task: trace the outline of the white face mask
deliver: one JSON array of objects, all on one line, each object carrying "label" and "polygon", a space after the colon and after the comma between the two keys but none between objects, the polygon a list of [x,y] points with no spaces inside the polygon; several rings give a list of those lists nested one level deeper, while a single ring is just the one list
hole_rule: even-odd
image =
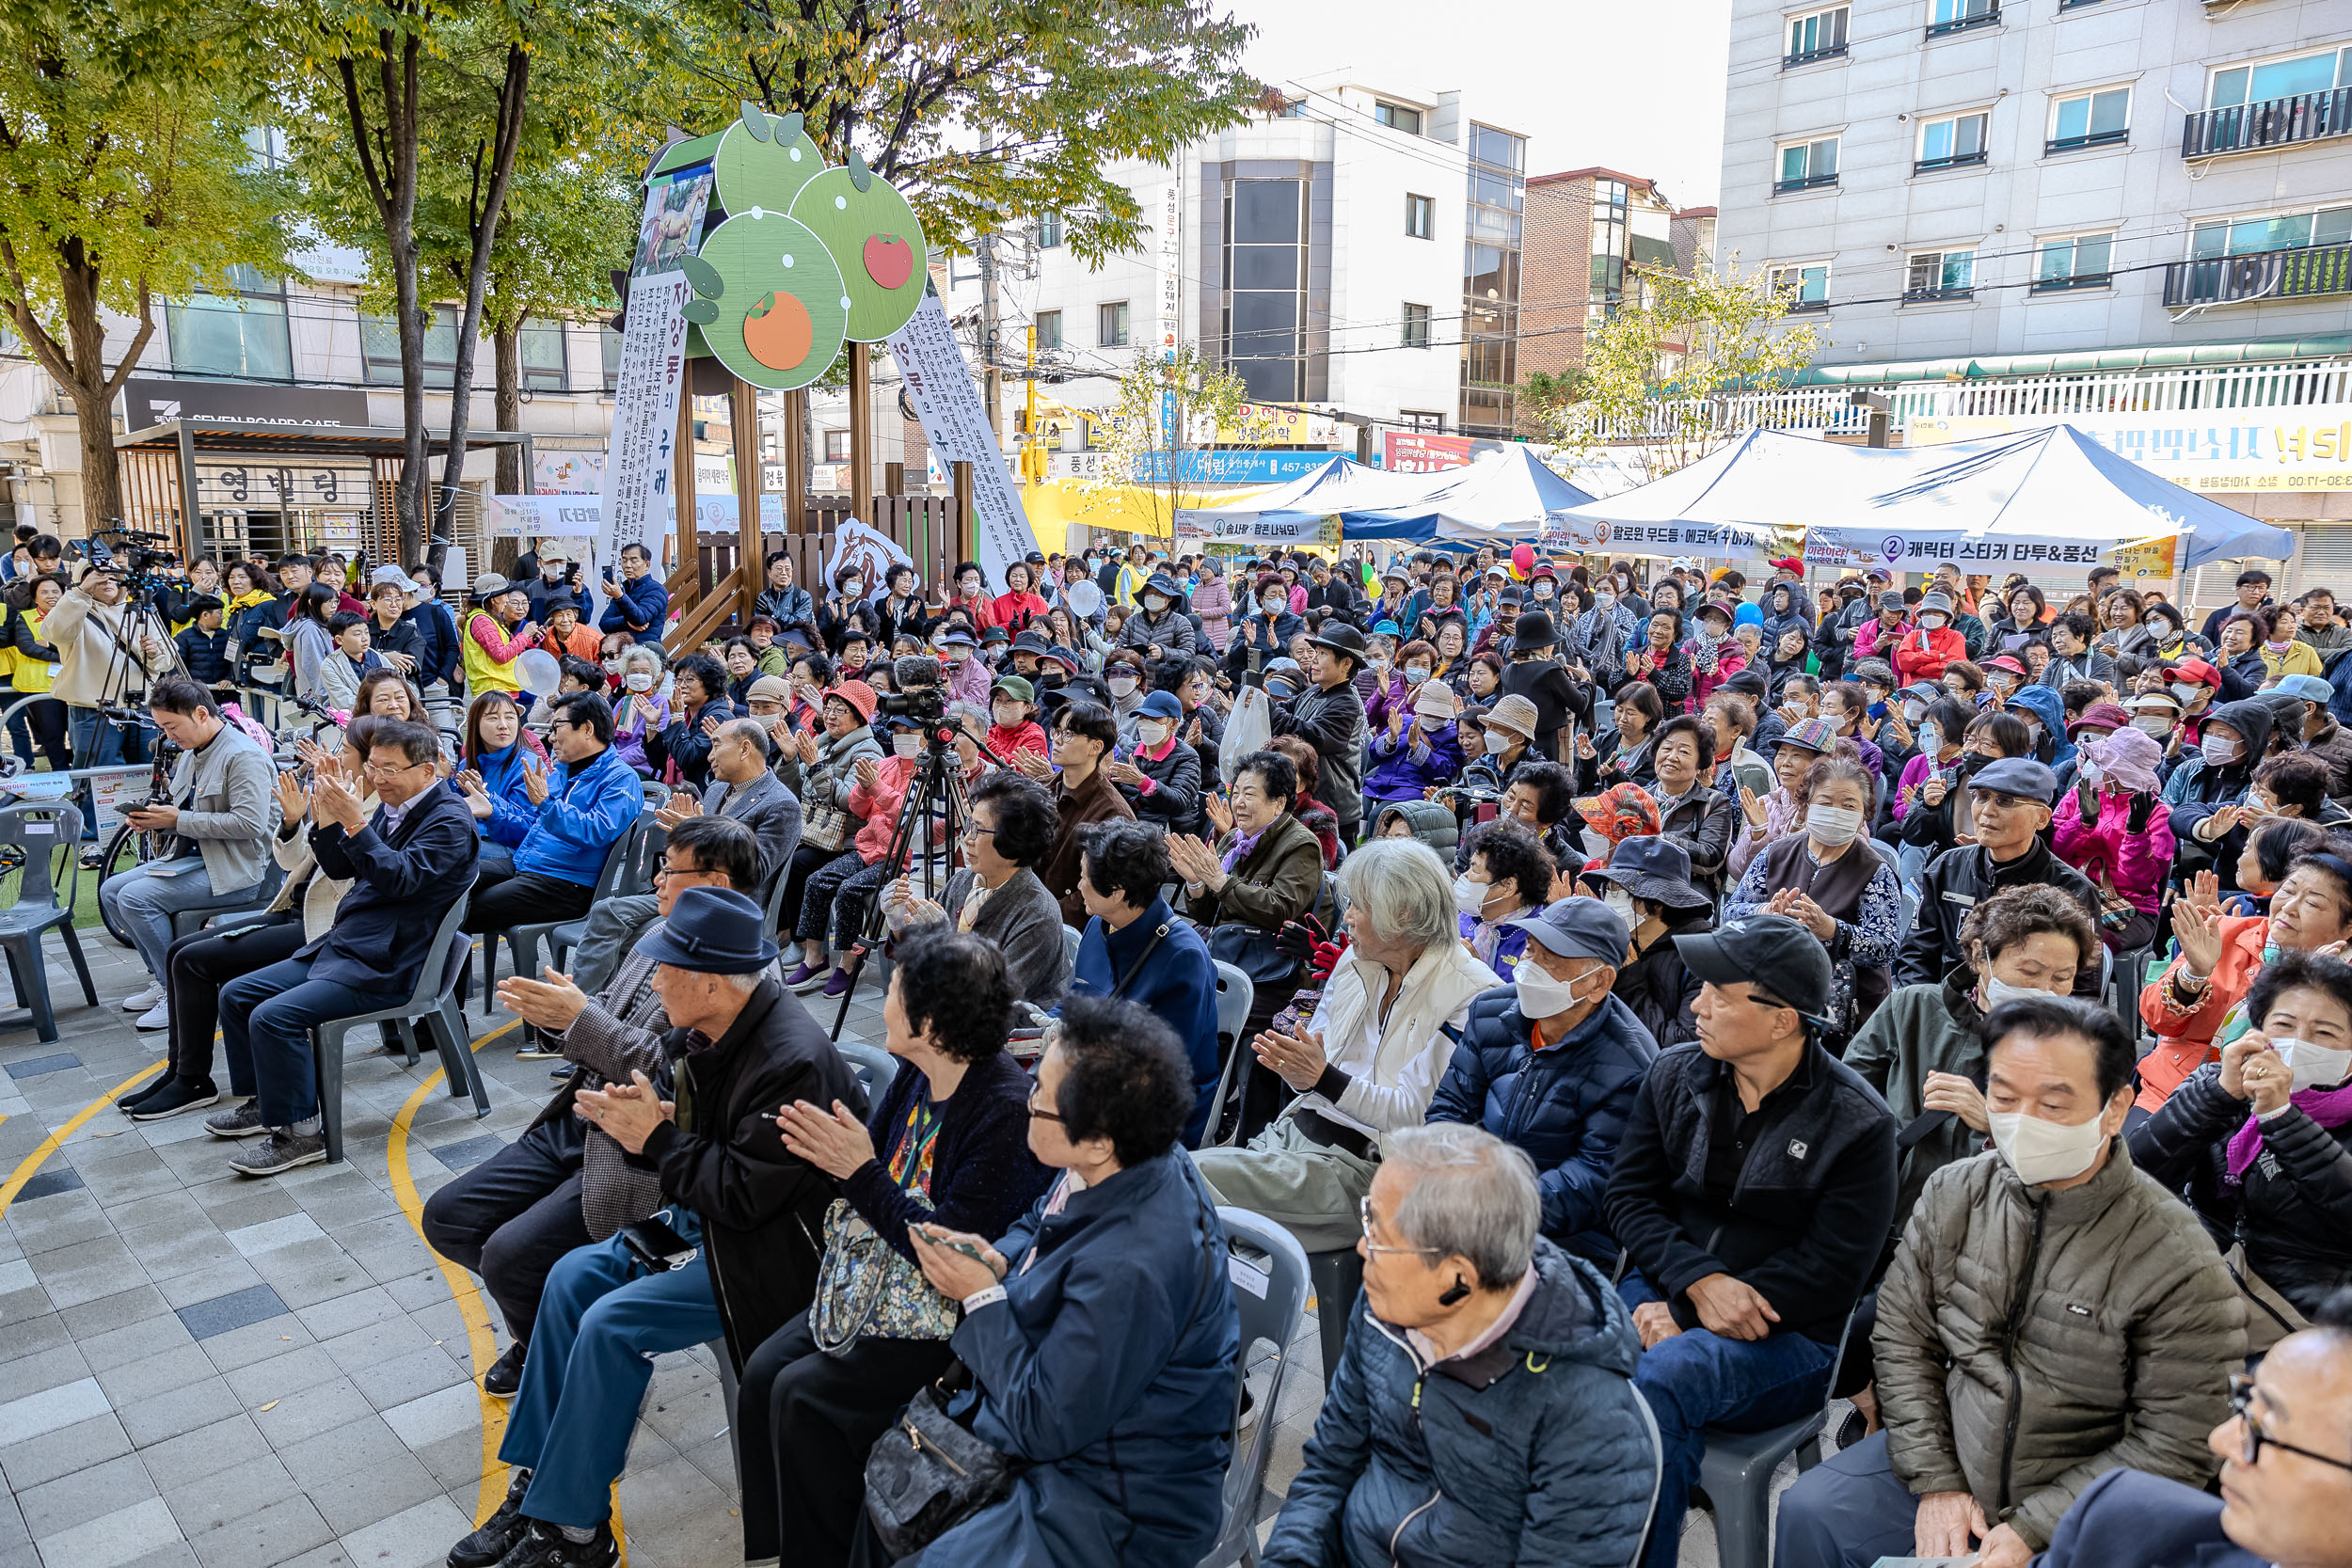
[{"label": "white face mask", "polygon": [[993,717],[998,726],[1008,729],[1017,728],[1025,721],[1020,705],[1004,705],[995,706],[993,710]]},{"label": "white face mask", "polygon": [[1145,747],[1157,747],[1168,737],[1171,726],[1164,722],[1139,721],[1137,726],[1138,738]]},{"label": "white face mask", "polygon": [[1550,1017],[1566,1011],[1578,1006],[1582,999],[1577,995],[1574,983],[1554,978],[1532,958],[1523,957],[1514,970],[1514,983],[1518,1008],[1522,1016],[1531,1020]]},{"label": "white face mask", "polygon": [[2037,988],[2009,984],[1989,974],[1982,980],[1982,1006],[1988,1012],[2009,1002],[2046,996],[2052,994]]},{"label": "white face mask", "polygon": [[1144,603],[1148,611],[1154,614],[1161,612],[1167,608],[1168,601],[1166,596],[1158,594],[1145,594]]},{"label": "white face mask", "polygon": [[1457,911],[1464,915],[1477,917],[1493,893],[1493,883],[1475,881],[1465,875],[1456,877],[1453,884],[1454,898]]},{"label": "white face mask", "polygon": [[2220,734],[2206,734],[2201,743],[2201,752],[2206,764],[2213,767],[2225,766],[2236,760],[2243,753],[2243,744],[2233,736]]},{"label": "white face mask", "polygon": [[1132,693],[1136,688],[1136,678],[1131,675],[1106,677],[1105,685],[1114,696],[1124,696]]},{"label": "white face mask", "polygon": [[1486,751],[1491,755],[1499,755],[1507,751],[1514,737],[1508,733],[1490,728],[1485,735]]},{"label": "white face mask", "polygon": [[912,758],[921,755],[923,741],[921,736],[910,733],[902,733],[893,736],[893,749],[896,755],[902,758]]},{"label": "white face mask", "polygon": [[2081,1124],[2068,1125],[2020,1113],[1988,1113],[1988,1120],[1994,1146],[2021,1181],[2031,1187],[2081,1176],[2097,1161],[2109,1140],[2099,1113]]},{"label": "white face mask", "polygon": [[1287,598],[1269,595],[1261,599],[1261,608],[1266,614],[1273,615],[1280,613],[1287,606]]},{"label": "white face mask", "polygon": [[1849,843],[1859,833],[1864,815],[1859,810],[1817,804],[1809,807],[1807,815],[1807,831],[1811,836],[1825,844],[1839,846]]},{"label": "white face mask", "polygon": [[1989,677],[1989,686],[1993,691],[2005,696],[2016,688],[2017,678],[2014,674],[2005,672],[1994,672]]},{"label": "white face mask", "polygon": [[862,583],[854,578],[843,581],[840,591],[845,598],[854,600],[862,597]]},{"label": "white face mask", "polygon": [[2170,683],[2168,689],[2173,697],[2185,705],[2194,701],[2203,689],[2201,684],[2189,683]]},{"label": "white face mask", "polygon": [[2145,734],[2162,739],[2169,736],[2173,727],[2173,721],[2170,718],[2159,715],[2143,715],[2132,719],[2132,726]]},{"label": "white face mask", "polygon": [[1427,681],[1431,673],[1429,667],[1424,665],[1418,665],[1406,668],[1405,674],[1409,685],[1417,687]]},{"label": "white face mask", "polygon": [[2292,1090],[2336,1087],[2352,1074],[2352,1049],[2331,1050],[2312,1042],[2290,1038],[2272,1039],[2272,1045],[2292,1070]]},{"label": "white face mask", "polygon": [[2096,790],[2105,778],[2104,771],[2096,762],[2086,758],[2081,764],[2078,769],[2078,779],[2084,784],[2088,784]]},{"label": "white face mask", "polygon": [[1537,581],[1534,586],[1534,596],[1540,599],[1551,598],[1554,594],[1553,587],[1549,579]]},{"label": "white face mask", "polygon": [[1629,932],[1641,925],[1641,920],[1634,908],[1631,895],[1621,887],[1608,886],[1601,895],[1601,902],[1625,923]]},{"label": "white face mask", "polygon": [[1594,606],[1596,610],[1605,613],[1613,610],[1616,602],[1613,594],[1607,593],[1599,593],[1595,595]]},{"label": "white face mask", "polygon": [[654,678],[651,673],[641,671],[629,673],[624,676],[624,685],[629,691],[641,693],[651,689],[654,684]]},{"label": "white face mask", "polygon": [[1910,701],[1903,704],[1902,712],[1906,721],[1915,724],[1919,722],[1925,716],[1928,705],[1922,701]]},{"label": "white face mask", "polygon": [[1946,617],[1936,612],[1930,612],[1918,616],[1918,624],[1925,630],[1940,629],[1946,623]]}]

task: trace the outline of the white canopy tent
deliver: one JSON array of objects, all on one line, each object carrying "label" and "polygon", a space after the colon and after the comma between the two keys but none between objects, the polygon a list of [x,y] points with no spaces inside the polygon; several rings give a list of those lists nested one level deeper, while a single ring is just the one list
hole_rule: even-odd
[{"label": "white canopy tent", "polygon": [[1591,495],[1557,474],[1524,445],[1513,445],[1464,467],[1415,477],[1422,482],[1422,493],[1375,510],[1347,515],[1343,532],[1349,539],[1441,540],[1467,546],[1537,539],[1551,515],[1593,500]]},{"label": "white canopy tent", "polygon": [[1279,545],[1311,540],[1329,515],[1344,516],[1406,500],[1429,489],[1432,475],[1392,473],[1364,465],[1343,454],[1335,454],[1330,461],[1294,480],[1227,505],[1179,509],[1176,515],[1176,536],[1188,542]]}]

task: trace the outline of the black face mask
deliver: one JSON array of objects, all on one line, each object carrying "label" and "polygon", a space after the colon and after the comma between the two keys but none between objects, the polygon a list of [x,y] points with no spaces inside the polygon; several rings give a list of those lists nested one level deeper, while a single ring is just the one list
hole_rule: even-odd
[{"label": "black face mask", "polygon": [[1061,688],[1067,681],[1067,673],[1057,667],[1041,672],[1038,678],[1040,685],[1049,689]]}]

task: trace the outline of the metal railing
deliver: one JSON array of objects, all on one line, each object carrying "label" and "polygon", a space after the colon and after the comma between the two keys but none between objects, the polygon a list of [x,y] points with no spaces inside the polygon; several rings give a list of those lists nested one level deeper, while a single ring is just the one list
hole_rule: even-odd
[{"label": "metal railing", "polygon": [[2246,255],[2196,260],[2167,265],[2164,277],[2164,304],[2168,309],[2352,293],[2352,244],[2266,251]]},{"label": "metal railing", "polygon": [[2181,152],[2185,158],[2194,159],[2352,135],[2352,86],[2186,114]]}]

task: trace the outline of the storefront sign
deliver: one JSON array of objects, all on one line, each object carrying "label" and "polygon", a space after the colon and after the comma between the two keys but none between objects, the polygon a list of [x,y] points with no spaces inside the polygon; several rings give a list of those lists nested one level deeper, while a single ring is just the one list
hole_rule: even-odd
[{"label": "storefront sign", "polygon": [[1316,451],[1188,451],[1175,455],[1162,449],[1136,455],[1131,479],[1137,483],[1169,483],[1171,468],[1183,484],[1269,483],[1286,482],[1321,469],[1338,453]]},{"label": "storefront sign", "polygon": [[907,324],[885,341],[903,378],[906,400],[913,404],[933,455],[944,464],[968,460],[973,471],[973,527],[977,557],[991,584],[1003,585],[1006,567],[1039,546],[969,368],[938,295],[928,293]]},{"label": "storefront sign", "polygon": [[2193,410],[2162,413],[2085,414],[2059,416],[1957,416],[1910,420],[1907,440],[1915,446],[1971,440],[2067,424],[2120,455],[2184,487],[2204,493],[2352,490],[2352,404]]},{"label": "storefront sign", "polygon": [[133,378],[123,386],[126,429],[136,432],[179,420],[253,424],[280,424],[367,429],[369,422],[367,393],[357,389],[273,386],[224,381]]},{"label": "storefront sign", "polygon": [[534,447],[532,490],[545,496],[602,492],[606,455],[601,451],[550,450]]}]

